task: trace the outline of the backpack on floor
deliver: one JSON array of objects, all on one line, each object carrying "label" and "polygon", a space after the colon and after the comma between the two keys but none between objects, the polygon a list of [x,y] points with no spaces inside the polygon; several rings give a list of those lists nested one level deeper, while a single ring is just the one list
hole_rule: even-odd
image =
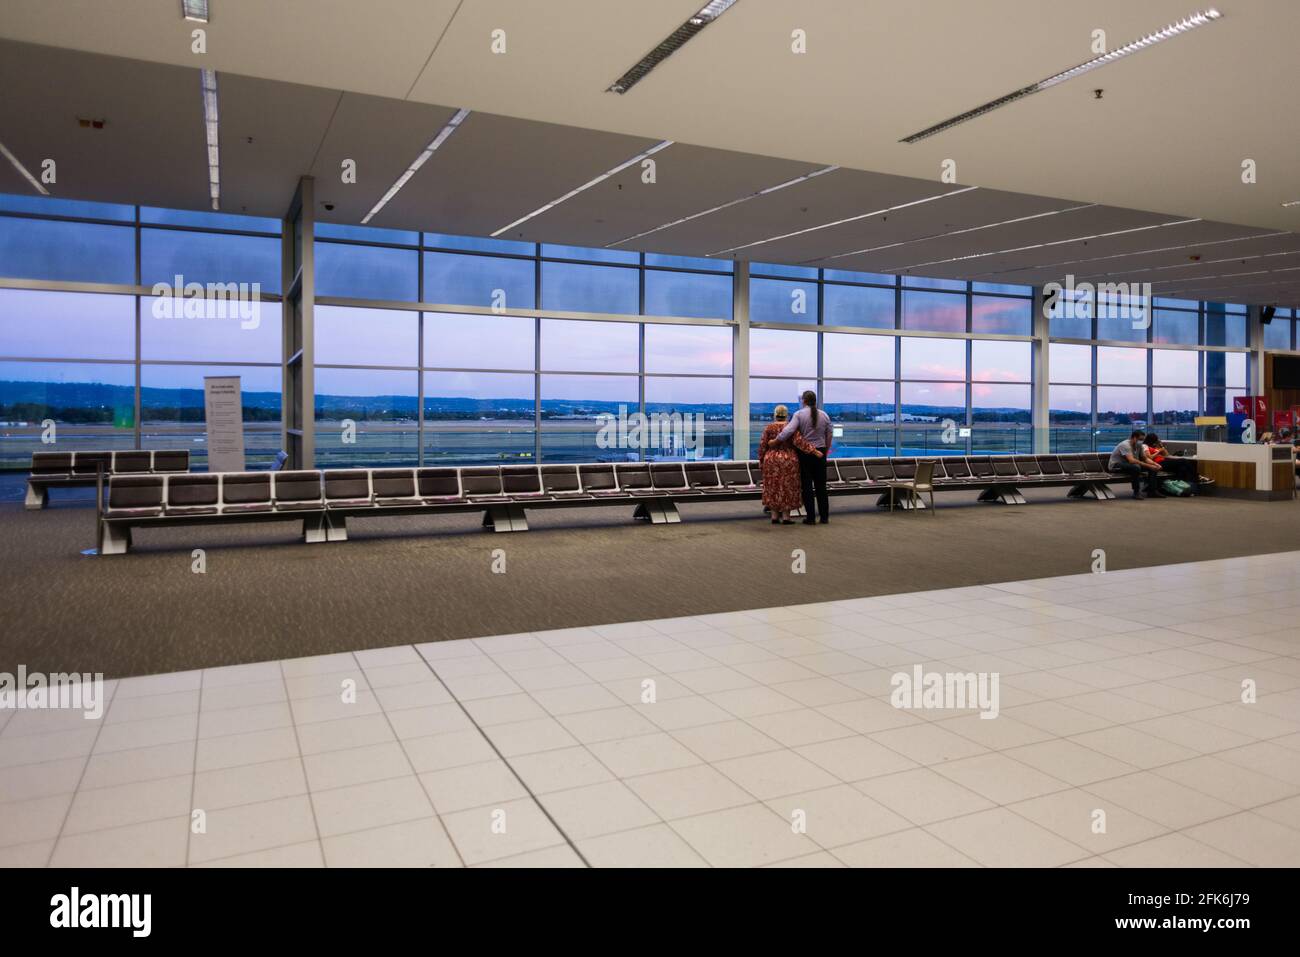
[{"label": "backpack on floor", "polygon": [[1192,489],[1189,483],[1179,479],[1167,479],[1162,482],[1161,489],[1168,495],[1181,497],[1191,495]]}]

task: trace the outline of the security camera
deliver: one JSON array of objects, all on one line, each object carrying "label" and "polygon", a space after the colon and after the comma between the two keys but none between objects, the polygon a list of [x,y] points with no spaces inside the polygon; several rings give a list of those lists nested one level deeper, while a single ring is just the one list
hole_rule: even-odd
[{"label": "security camera", "polygon": [[335,204],[328,202],[324,202],[323,206],[326,211],[333,211],[335,207]]}]

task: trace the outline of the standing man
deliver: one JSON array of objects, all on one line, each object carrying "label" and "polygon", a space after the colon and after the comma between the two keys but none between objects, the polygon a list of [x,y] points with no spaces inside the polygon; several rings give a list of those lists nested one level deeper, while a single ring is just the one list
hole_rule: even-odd
[{"label": "standing man", "polygon": [[1144,444],[1145,432],[1141,430],[1134,430],[1131,434],[1130,438],[1117,444],[1110,456],[1108,464],[1108,471],[1130,475],[1134,498],[1139,499],[1143,498],[1142,485],[1144,474],[1148,496],[1160,495],[1158,488],[1158,474],[1161,467],[1150,459]]},{"label": "standing man", "polygon": [[807,452],[800,448],[796,449],[799,458],[801,487],[805,516],[802,524],[816,524],[819,508],[822,524],[828,524],[829,503],[826,480],[826,459],[832,452],[832,426],[828,415],[817,408],[817,395],[811,390],[802,393],[801,398],[803,405],[779,434],[778,441],[790,440],[797,430],[813,451]]}]

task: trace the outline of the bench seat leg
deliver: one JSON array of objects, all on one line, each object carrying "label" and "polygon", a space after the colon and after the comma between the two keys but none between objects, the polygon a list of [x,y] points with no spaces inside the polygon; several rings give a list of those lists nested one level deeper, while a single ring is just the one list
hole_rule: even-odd
[{"label": "bench seat leg", "polygon": [[646,520],[653,524],[681,523],[680,514],[672,501],[668,499],[655,499],[639,503],[634,511],[634,518]]},{"label": "bench seat leg", "polygon": [[48,503],[48,490],[46,486],[42,485],[34,485],[29,481],[26,487],[25,503],[25,508],[29,510],[35,510],[44,509]]},{"label": "bench seat leg", "polygon": [[1067,497],[1077,499],[1113,500],[1115,495],[1106,484],[1086,482],[1074,486],[1067,492]]},{"label": "bench seat leg", "polygon": [[992,486],[982,491],[978,498],[980,502],[996,504],[1026,504],[1025,500],[1016,487],[1008,486]]},{"label": "bench seat leg", "polygon": [[327,518],[326,540],[332,542],[348,540],[347,520],[346,516],[336,516],[332,518]]},{"label": "bench seat leg", "polygon": [[327,541],[327,527],[325,515],[323,513],[305,516],[303,520],[303,543],[323,543]]},{"label": "bench seat leg", "polygon": [[524,511],[522,507],[512,504],[491,505],[485,510],[482,523],[483,527],[500,533],[522,531],[527,531],[528,527]]},{"label": "bench seat leg", "polygon": [[116,555],[127,554],[130,550],[132,543],[132,539],[130,527],[113,522],[103,522],[102,539],[100,550],[100,555]]}]

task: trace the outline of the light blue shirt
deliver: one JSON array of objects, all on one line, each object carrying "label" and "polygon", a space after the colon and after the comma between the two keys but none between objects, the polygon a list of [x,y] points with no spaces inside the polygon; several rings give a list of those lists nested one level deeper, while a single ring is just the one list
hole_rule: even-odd
[{"label": "light blue shirt", "polygon": [[778,435],[778,440],[783,441],[790,439],[797,428],[802,437],[813,447],[824,450],[831,446],[832,428],[829,417],[823,410],[818,409],[816,423],[813,422],[808,406],[803,406],[794,415]]}]

